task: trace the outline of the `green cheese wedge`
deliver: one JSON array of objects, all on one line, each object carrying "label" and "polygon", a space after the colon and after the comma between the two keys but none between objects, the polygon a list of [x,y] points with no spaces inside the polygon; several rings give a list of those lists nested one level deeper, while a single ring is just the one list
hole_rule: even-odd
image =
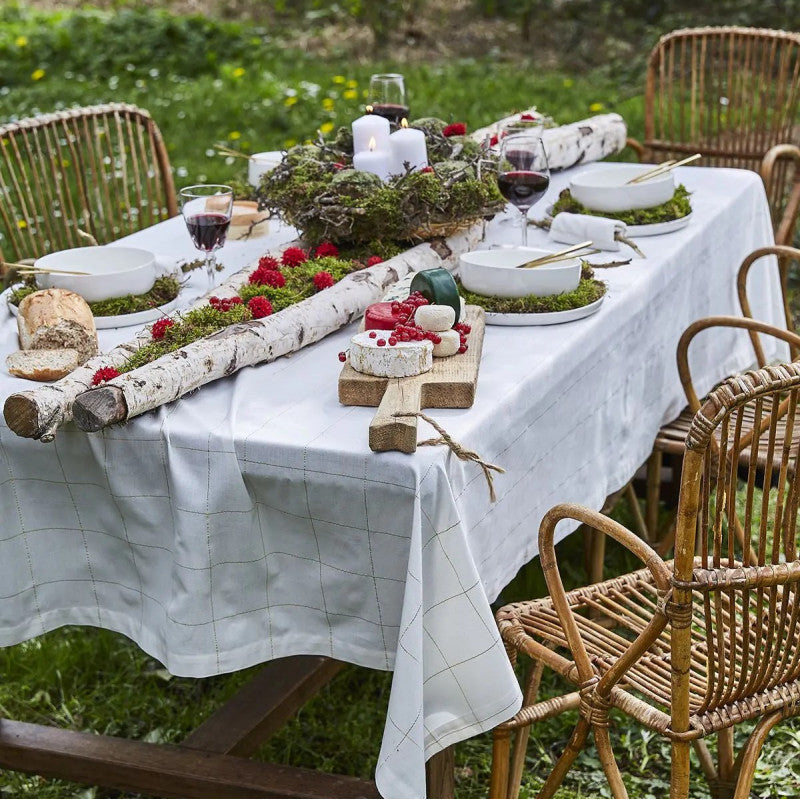
[{"label": "green cheese wedge", "polygon": [[440,304],[452,307],[455,312],[455,322],[459,321],[461,314],[461,302],[457,284],[449,271],[443,268],[435,268],[417,272],[412,279],[410,287],[411,292],[419,291],[431,304]]}]

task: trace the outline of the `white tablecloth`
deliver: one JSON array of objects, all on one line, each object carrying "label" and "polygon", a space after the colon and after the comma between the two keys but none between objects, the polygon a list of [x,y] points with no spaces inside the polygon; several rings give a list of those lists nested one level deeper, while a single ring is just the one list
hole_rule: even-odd
[{"label": "white tablecloth", "polygon": [[[521,697],[497,634],[489,603],[522,565],[536,554],[537,523],[554,502],[577,501],[596,507],[627,480],[648,455],[655,433],[684,403],[675,365],[675,343],[688,322],[711,313],[738,313],[733,276],[745,253],[773,241],[761,180],[751,172],[683,167],[679,176],[693,192],[693,221],[681,232],[638,240],[648,257],[601,273],[610,290],[598,314],[567,325],[487,329],[476,402],[472,409],[430,411],[455,439],[507,470],[495,480],[499,500],[491,504],[481,470],[458,460],[444,447],[422,447],[413,455],[370,452],[366,432],[374,410],[337,403],[338,352],[347,347],[352,328],[272,364],[249,369],[129,423],[91,436],[67,425],[50,446],[16,437],[1,423],[0,644],[9,645],[65,624],[90,624],[121,631],[179,675],[208,676],[291,654],[319,654],[395,673],[376,780],[385,796],[424,796],[424,760],[443,747],[491,727],[517,711]],[[747,337],[733,334],[695,348],[699,391],[753,359]],[[193,256],[182,221],[173,220],[127,239],[160,253]],[[759,318],[780,323],[780,295],[774,269],[753,275],[755,310]],[[220,258],[233,270],[292,233],[284,228],[267,240],[227,245]],[[0,326],[0,352],[16,349],[15,325],[10,318]],[[27,387],[1,370],[0,397]],[[131,331],[110,331],[101,336],[104,348],[128,337]],[[555,177],[547,206],[569,176]],[[531,244],[547,242],[545,233],[531,230]],[[421,439],[431,432],[420,422]]]}]

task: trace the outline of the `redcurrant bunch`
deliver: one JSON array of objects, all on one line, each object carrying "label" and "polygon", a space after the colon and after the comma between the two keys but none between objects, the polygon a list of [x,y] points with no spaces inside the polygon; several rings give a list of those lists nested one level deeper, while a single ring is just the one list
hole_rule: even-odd
[{"label": "redcurrant bunch", "polygon": [[209,297],[209,305],[216,310],[224,313],[225,312],[230,311],[233,306],[242,304],[242,300],[240,296],[235,296],[221,299],[216,296]]}]

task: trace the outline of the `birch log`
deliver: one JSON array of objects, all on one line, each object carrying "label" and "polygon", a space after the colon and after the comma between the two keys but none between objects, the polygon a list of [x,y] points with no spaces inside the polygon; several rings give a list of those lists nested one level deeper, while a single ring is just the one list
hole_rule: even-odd
[{"label": "birch log", "polygon": [[[54,439],[58,427],[72,419],[72,407],[76,397],[91,388],[93,375],[101,367],[117,367],[124,363],[135,351],[151,340],[149,328],[138,333],[134,339],[119,345],[110,351],[94,357],[59,381],[30,390],[9,395],[4,405],[4,418],[12,431],[22,437],[38,439],[46,443]],[[218,297],[229,297],[238,293],[238,287],[245,282],[253,267],[248,267],[232,275],[223,283],[213,290]],[[299,243],[294,241],[284,245],[276,252],[279,257],[281,250]],[[205,305],[207,298],[200,298],[191,307]],[[182,312],[178,311],[171,316],[178,317]]]},{"label": "birch log", "polygon": [[482,224],[477,224],[445,240],[421,244],[383,263],[350,274],[331,287],[272,316],[230,326],[213,335],[197,341],[140,368],[78,395],[72,409],[75,423],[84,431],[98,431],[112,424],[121,422],[175,400],[209,382],[232,374],[244,367],[271,361],[314,342],[358,318],[370,304],[381,299],[387,287],[411,271],[452,265],[459,254],[475,246],[482,232]]},{"label": "birch log", "polygon": [[[622,150],[626,144],[627,129],[623,118],[617,114],[604,114],[559,127],[546,129],[542,135],[550,169],[563,169],[598,160]],[[515,115],[486,128],[476,131],[472,135],[477,141],[483,141],[487,135],[496,134],[505,123],[518,119],[519,115]]]}]

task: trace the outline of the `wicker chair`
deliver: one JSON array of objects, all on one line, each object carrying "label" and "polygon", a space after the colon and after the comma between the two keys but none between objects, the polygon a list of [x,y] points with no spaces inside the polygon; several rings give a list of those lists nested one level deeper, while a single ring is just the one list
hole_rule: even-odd
[{"label": "wicker chair", "polygon": [[159,129],[148,113],[134,106],[116,103],[63,111],[0,125],[0,226],[3,230],[5,256],[14,261],[41,256],[50,251],[85,245],[92,238],[98,243],[103,244],[178,214],[175,192],[168,155]]},{"label": "wicker chair", "polygon": [[800,208],[800,130],[798,115],[800,103],[800,33],[739,27],[722,27],[677,30],[662,37],[651,53],[647,69],[645,99],[645,142],[628,139],[642,161],[658,161],[681,158],[699,151],[704,157],[699,164],[750,169],[760,172],[767,188],[778,244],[792,244]]},{"label": "wicker chair", "polygon": [[[517,797],[529,725],[571,709],[580,709],[579,721],[539,796],[552,797],[592,732],[614,796],[627,797],[609,738],[609,710],[614,707],[672,742],[671,797],[689,796],[689,747],[694,745],[715,796],[747,797],[757,759],[769,731],[782,719],[800,712],[800,561],[797,550],[800,493],[799,446],[784,447],[777,462],[758,463],[755,452],[777,453],[778,422],[791,429],[800,424],[800,364],[787,364],[734,376],[714,390],[694,417],[686,438],[681,486],[675,562],[664,562],[646,542],[602,514],[577,505],[557,505],[544,517],[539,536],[541,563],[550,593],[548,598],[506,605],[496,615],[512,663],[521,652],[533,659],[521,712],[496,728],[491,797]],[[554,530],[561,519],[575,519],[614,538],[644,562],[645,569],[573,591],[564,591],[554,550]],[[544,665],[576,684],[577,691],[537,704],[535,695]],[[732,726],[747,720],[759,720],[738,757],[734,756]],[[755,488],[757,472],[764,469],[771,490],[762,500]],[[716,767],[703,738],[717,733],[720,747]],[[510,770],[511,733],[518,731]],[[744,545],[731,531],[741,529]]]},{"label": "wicker chair", "polygon": [[[653,451],[648,461],[645,507],[645,527],[652,542],[658,538],[657,526],[661,491],[663,462],[665,455],[671,460],[673,472],[677,471],[684,451],[684,440],[700,403],[692,384],[688,360],[688,348],[694,336],[711,325],[702,321],[689,327],[679,342],[677,354],[679,374],[687,395],[688,405],[677,418],[662,426],[658,433],[653,446]],[[789,269],[793,262],[800,266],[800,250],[784,246],[773,246],[756,250],[744,259],[737,274],[737,288],[743,315],[748,318],[753,318],[746,290],[747,278],[756,263],[769,256],[776,256],[782,290],[786,328],[790,333],[795,331],[787,296],[787,285]],[[757,330],[750,331],[757,367],[764,367],[767,363]],[[662,556],[671,545],[673,529],[668,536],[661,539],[658,549]],[[799,352],[792,345],[792,358],[796,358]],[[794,437],[800,437],[799,427]]]}]

